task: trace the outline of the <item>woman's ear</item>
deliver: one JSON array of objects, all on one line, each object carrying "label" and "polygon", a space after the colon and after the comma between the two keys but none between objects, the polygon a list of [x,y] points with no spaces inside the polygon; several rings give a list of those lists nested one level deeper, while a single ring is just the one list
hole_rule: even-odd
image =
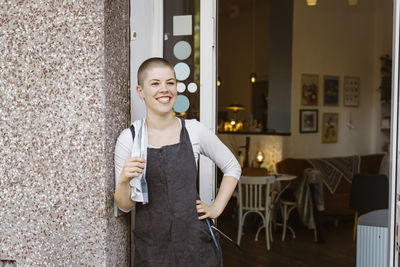
[{"label": "woman's ear", "polygon": [[137,85],[136,88],[138,94],[141,99],[144,100],[143,88],[139,85]]}]

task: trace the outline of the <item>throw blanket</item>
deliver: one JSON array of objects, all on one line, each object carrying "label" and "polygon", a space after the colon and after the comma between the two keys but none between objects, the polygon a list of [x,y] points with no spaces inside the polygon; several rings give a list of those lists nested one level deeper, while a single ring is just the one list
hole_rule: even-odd
[{"label": "throw blanket", "polygon": [[[131,157],[140,157],[147,160],[147,148],[148,144],[147,133],[147,129],[145,121],[145,118],[138,120],[134,121],[133,124],[135,131],[135,136],[133,142]],[[146,163],[142,173],[137,178],[131,179],[129,183],[131,188],[131,199],[136,202],[141,202],[146,205],[149,201],[148,194],[148,189],[147,182],[145,178],[146,168]]]},{"label": "throw blanket", "polygon": [[325,158],[321,159],[309,159],[307,160],[313,167],[321,172],[324,184],[325,184],[331,193],[335,192],[339,184],[342,177],[343,177],[350,183],[352,182],[352,178],[354,174],[359,172],[360,165],[359,167],[360,160],[359,156],[355,156],[345,157]]},{"label": "throw blanket", "polygon": [[[316,229],[316,225],[314,215],[314,207],[319,211],[323,211],[324,208],[323,184],[320,170],[308,168],[303,171],[304,172],[302,181],[296,189],[294,193],[296,200],[297,208],[299,216],[304,225],[309,229]],[[311,191],[311,187],[313,187],[314,191]]]}]

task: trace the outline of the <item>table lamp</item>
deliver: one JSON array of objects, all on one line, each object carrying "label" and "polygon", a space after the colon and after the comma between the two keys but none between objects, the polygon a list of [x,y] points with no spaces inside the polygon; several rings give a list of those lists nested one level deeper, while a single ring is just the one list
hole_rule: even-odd
[{"label": "table lamp", "polygon": [[259,169],[260,168],[262,163],[263,163],[264,159],[264,155],[262,151],[258,151],[256,156],[256,160],[258,164]]}]

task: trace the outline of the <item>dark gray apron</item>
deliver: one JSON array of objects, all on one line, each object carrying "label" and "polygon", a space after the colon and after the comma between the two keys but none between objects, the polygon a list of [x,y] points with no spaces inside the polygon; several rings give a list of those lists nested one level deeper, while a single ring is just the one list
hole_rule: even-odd
[{"label": "dark gray apron", "polygon": [[185,125],[185,121],[181,118],[182,126],[180,137],[180,143],[164,146],[158,149],[154,148],[148,148],[147,155],[146,177],[149,191],[149,203],[145,205],[137,203],[136,208],[135,228],[134,232],[135,252],[134,267],[147,266],[208,266],[222,266],[222,258],[221,251],[216,248],[205,220],[199,220],[196,208],[196,202],[199,198],[196,187],[197,169],[192,147]]}]

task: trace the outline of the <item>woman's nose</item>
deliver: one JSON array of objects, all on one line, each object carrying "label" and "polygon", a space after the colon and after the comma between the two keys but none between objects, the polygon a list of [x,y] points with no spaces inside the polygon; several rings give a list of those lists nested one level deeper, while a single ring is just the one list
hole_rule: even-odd
[{"label": "woman's nose", "polygon": [[162,83],[160,89],[160,91],[164,92],[168,91],[168,87],[166,83]]}]

